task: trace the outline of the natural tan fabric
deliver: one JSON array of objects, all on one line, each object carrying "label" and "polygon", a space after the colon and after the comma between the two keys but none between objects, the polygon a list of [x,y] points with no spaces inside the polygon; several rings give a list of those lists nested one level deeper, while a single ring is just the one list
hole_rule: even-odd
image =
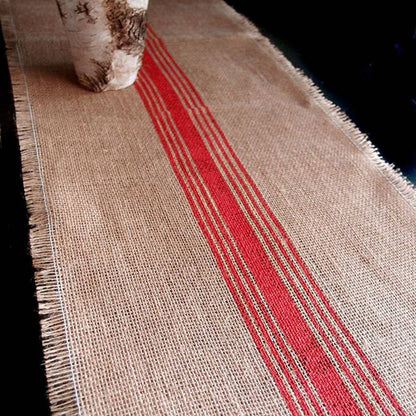
[{"label": "natural tan fabric", "polygon": [[[6,41],[16,107],[27,204],[31,215],[31,248],[35,268],[51,409],[54,414],[105,415],[276,415],[309,414],[372,414],[416,414],[416,190],[402,177],[382,161],[363,135],[302,76],[244,19],[219,0],[152,0],[149,7],[149,52],[137,85],[117,92],[91,93],[77,86],[65,33],[53,0],[9,2],[2,0],[0,12]],[[203,100],[189,113],[196,125],[207,116],[207,139],[221,129],[208,152],[215,161],[223,141],[231,146],[215,163],[222,175],[230,164],[227,183],[275,269],[274,250],[293,253],[282,259],[282,281],[308,276],[288,290],[306,325],[316,337],[316,345],[304,344],[295,324],[286,339],[284,321],[295,319],[281,308],[282,320],[269,299],[279,299],[288,284],[263,289],[251,248],[239,246],[238,226],[220,210],[215,189],[204,174],[205,159],[192,158],[193,148],[185,133],[193,131],[166,98],[164,111],[158,107],[166,91],[157,71],[169,76],[168,62],[178,64],[176,92],[180,100]],[[349,407],[332,407],[343,398],[319,380],[331,364],[353,399],[359,412]],[[224,265],[237,268],[235,279],[246,274],[261,295],[234,296]],[[180,158],[162,139],[171,132],[186,149]],[[332,358],[318,367],[307,364],[319,347]],[[360,367],[373,384],[375,393],[361,379],[360,370],[349,364],[348,353],[364,364]],[[215,249],[224,241],[233,261],[223,264]],[[205,202],[193,205],[188,189],[200,183],[199,194]],[[285,235],[272,220],[276,218],[289,237],[268,241],[269,234]],[[263,324],[272,328],[257,339],[248,322],[260,333]],[[279,354],[286,354],[288,370],[277,365]],[[245,186],[260,194],[244,201]],[[199,173],[184,186],[183,182],[194,168]],[[223,237],[213,243],[208,237],[218,231]],[[260,222],[270,221],[270,229],[261,230]],[[245,316],[243,310],[252,301],[255,306]],[[257,198],[266,204],[254,212]],[[218,206],[205,217],[197,213]],[[246,170],[254,185],[249,184],[242,169]],[[274,357],[268,365],[264,353]],[[196,92],[187,91],[188,80]],[[185,173],[177,172],[189,161]],[[270,368],[282,368],[274,376]],[[386,391],[376,383],[381,379]],[[325,319],[336,329],[332,332]]]}]

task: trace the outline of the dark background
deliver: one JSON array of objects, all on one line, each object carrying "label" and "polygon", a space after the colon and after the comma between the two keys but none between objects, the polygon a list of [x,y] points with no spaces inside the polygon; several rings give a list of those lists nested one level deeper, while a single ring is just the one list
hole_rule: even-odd
[{"label": "dark background", "polygon": [[274,2],[263,0],[242,1],[238,0],[227,0],[236,10],[250,18],[278,47],[294,65],[300,68],[314,81],[330,100],[337,104],[371,140],[385,160],[396,165],[411,181],[416,182],[416,8],[408,2],[388,2],[371,7],[368,2],[342,4],[334,1],[331,6],[315,2],[305,5],[300,2]]},{"label": "dark background", "polygon": [[[414,9],[401,3],[364,9],[360,6],[351,4],[326,7],[317,5],[287,4],[262,0],[243,1],[227,0],[236,9],[250,18],[278,47],[294,65],[302,69],[321,89],[327,97],[343,109],[354,122],[378,148],[383,158],[394,164],[411,180],[416,183],[416,17]],[[0,53],[0,118],[2,139],[0,145],[2,208],[2,266],[4,286],[3,343],[6,347],[5,363],[6,400],[13,410],[12,414],[48,415],[36,302],[32,268],[27,243],[28,223],[22,188],[20,159],[14,120],[14,109],[7,66],[4,53],[4,45],[1,38]]]}]

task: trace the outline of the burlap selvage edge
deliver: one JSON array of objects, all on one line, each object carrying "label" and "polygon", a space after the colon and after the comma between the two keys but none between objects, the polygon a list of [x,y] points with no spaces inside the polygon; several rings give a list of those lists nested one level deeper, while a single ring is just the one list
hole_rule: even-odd
[{"label": "burlap selvage edge", "polygon": [[342,109],[327,98],[318,86],[305,74],[303,70],[294,66],[285,56],[268,38],[264,36],[254,24],[247,18],[239,13],[230,5],[222,1],[230,16],[244,26],[247,32],[246,34],[263,46],[265,51],[278,60],[281,67],[297,84],[303,87],[310,97],[319,107],[332,123],[342,131],[345,135],[365,156],[373,166],[375,166],[388,182],[403,198],[412,208],[416,209],[416,186],[393,164],[385,161],[377,148],[370,140],[366,134],[362,132]]},{"label": "burlap selvage edge", "polygon": [[53,414],[79,414],[79,403],[68,343],[66,316],[63,308],[61,288],[54,257],[53,240],[50,225],[48,207],[45,195],[41,166],[27,83],[22,55],[19,49],[19,42],[10,6],[9,0],[0,0],[0,17],[6,50],[7,61],[11,80],[19,148],[21,160],[24,195],[29,218],[29,232],[30,252],[32,260],[41,328],[41,333],[50,409]]}]

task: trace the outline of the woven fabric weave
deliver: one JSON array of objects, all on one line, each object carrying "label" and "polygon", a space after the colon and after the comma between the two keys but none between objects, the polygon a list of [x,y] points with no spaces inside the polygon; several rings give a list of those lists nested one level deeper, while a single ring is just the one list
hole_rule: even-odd
[{"label": "woven fabric weave", "polygon": [[41,320],[49,398],[53,415],[416,415],[416,191],[410,183],[382,160],[363,134],[273,47],[250,23],[220,0],[151,0],[144,61],[135,85],[120,91],[95,94],[80,88],[74,75],[66,37],[55,3],[46,0],[10,2],[2,0],[0,9],[13,87],[26,197],[32,228],[30,237]]}]

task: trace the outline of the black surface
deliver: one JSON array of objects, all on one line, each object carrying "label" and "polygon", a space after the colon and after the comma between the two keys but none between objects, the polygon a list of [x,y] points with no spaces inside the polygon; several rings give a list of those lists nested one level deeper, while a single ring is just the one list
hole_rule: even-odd
[{"label": "black surface", "polygon": [[[416,27],[414,11],[397,3],[383,10],[379,4],[376,9],[364,11],[359,7],[348,6],[341,10],[318,8],[315,3],[299,15],[299,4],[287,5],[261,0],[249,2],[234,0],[227,0],[237,10],[246,15],[277,45],[294,64],[304,70],[332,101],[339,105],[380,150],[383,157],[397,166],[412,180],[416,182],[416,66]],[[0,54],[0,117],[2,136],[0,151],[3,204],[2,220],[2,262],[3,278],[6,283],[6,305],[4,313],[4,337],[7,353],[6,372],[7,392],[6,401],[12,406],[13,414],[47,415],[48,411],[33,275],[28,249],[28,220],[23,195],[20,160],[14,120],[14,109],[7,66],[2,42]]]},{"label": "black surface", "polygon": [[20,154],[16,132],[15,113],[2,33],[0,31],[0,119],[1,131],[0,154],[0,178],[1,194],[3,198],[1,214],[1,252],[2,257],[1,266],[2,281],[6,283],[3,287],[3,345],[6,349],[4,379],[6,383],[5,396],[6,400],[5,409],[9,407],[10,415],[45,415],[49,413],[46,395],[46,385],[42,355],[38,314],[32,265],[28,245],[28,216],[24,198],[21,171]]},{"label": "black surface", "polygon": [[325,6],[316,1],[306,4],[295,2],[272,2],[264,0],[247,1],[241,0],[226,0],[236,10],[250,18],[277,46],[295,66],[299,67],[314,81],[330,100],[337,104],[368,137],[379,150],[383,158],[397,167],[416,184],[416,9],[411,2],[397,2],[369,7],[368,2],[365,7],[349,2],[343,5]]}]

